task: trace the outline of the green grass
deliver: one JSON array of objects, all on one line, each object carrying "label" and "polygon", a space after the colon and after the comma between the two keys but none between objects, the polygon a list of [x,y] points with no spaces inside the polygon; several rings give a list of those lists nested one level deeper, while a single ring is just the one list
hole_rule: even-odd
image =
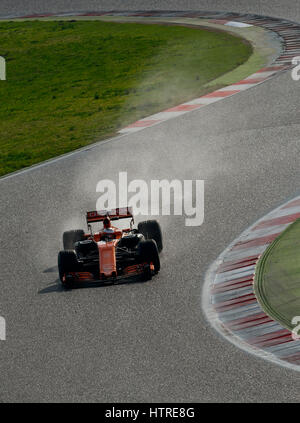
[{"label": "green grass", "polygon": [[240,38],[226,33],[171,26],[110,23],[95,21],[30,21],[26,22],[0,22],[0,55],[7,59],[7,81],[0,81],[0,176],[5,174],[81,147],[115,134],[117,130],[138,119],[214,90],[204,85],[245,62],[252,53],[251,45]]},{"label": "green grass", "polygon": [[280,321],[287,328],[292,329],[291,321],[293,317],[300,315],[300,220],[297,221],[291,225],[270,245],[261,258],[257,269],[255,281],[255,290],[261,303],[267,312],[276,320]]}]

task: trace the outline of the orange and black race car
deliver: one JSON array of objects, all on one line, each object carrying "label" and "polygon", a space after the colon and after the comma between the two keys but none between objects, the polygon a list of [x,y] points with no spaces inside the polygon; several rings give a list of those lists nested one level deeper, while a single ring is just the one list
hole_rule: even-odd
[{"label": "orange and black race car", "polygon": [[[149,280],[160,271],[160,262],[159,253],[163,247],[161,228],[157,220],[150,220],[138,223],[137,230],[133,228],[134,220],[132,210],[129,206],[108,211],[88,211],[86,217],[88,229],[88,234],[81,230],[73,230],[64,232],[63,237],[64,250],[58,253],[58,267],[60,279],[64,287],[71,288],[82,283],[96,282],[113,283],[130,278],[138,278],[142,280]],[[130,227],[125,229],[119,229],[113,226],[111,222],[120,219],[130,219]],[[103,227],[97,232],[92,232],[92,224],[102,221]]]}]

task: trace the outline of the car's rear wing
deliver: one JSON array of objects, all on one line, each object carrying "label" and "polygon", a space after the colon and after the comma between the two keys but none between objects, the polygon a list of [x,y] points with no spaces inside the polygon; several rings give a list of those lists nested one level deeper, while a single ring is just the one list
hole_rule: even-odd
[{"label": "car's rear wing", "polygon": [[127,218],[132,218],[133,221],[133,212],[132,207],[121,207],[123,208],[118,208],[111,210],[91,211],[87,212],[86,216],[87,224],[89,224],[95,222],[100,222],[104,220],[107,216],[112,220],[115,220]]}]

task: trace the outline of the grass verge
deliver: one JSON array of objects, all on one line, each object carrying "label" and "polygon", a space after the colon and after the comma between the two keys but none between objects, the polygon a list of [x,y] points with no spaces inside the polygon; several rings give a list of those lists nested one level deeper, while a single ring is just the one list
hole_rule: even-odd
[{"label": "grass verge", "polygon": [[300,315],[300,219],[288,227],[268,248],[261,257],[256,270],[255,281],[255,292],[262,306],[268,314],[288,329],[292,329],[291,321],[293,317]]},{"label": "grass verge", "polygon": [[5,174],[73,150],[113,135],[117,130],[138,119],[201,95],[211,90],[206,84],[244,63],[252,53],[252,46],[243,39],[224,32],[215,32],[176,26],[148,25],[129,23],[112,23],[96,21],[30,21],[26,22],[0,22],[1,39],[0,54],[7,60],[7,81],[0,81],[0,176]]}]

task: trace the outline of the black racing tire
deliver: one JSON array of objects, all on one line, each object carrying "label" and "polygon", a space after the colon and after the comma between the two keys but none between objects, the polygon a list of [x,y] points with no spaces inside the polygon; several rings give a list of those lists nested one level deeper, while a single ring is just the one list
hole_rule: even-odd
[{"label": "black racing tire", "polygon": [[156,242],[158,250],[160,253],[162,251],[163,247],[162,233],[161,228],[159,224],[156,220],[147,220],[149,221],[144,221],[139,223],[138,226],[138,232],[139,232],[144,235],[145,239],[148,240],[152,239]]},{"label": "black racing tire", "polygon": [[155,273],[158,273],[160,269],[160,261],[158,249],[155,240],[151,239],[149,240],[141,241],[138,248],[139,250],[139,254],[141,262],[152,263],[153,263]]},{"label": "black racing tire", "polygon": [[84,230],[80,229],[76,230],[73,230],[67,231],[63,233],[63,246],[64,250],[73,250],[75,242],[84,240],[85,239],[84,234],[85,234]]},{"label": "black racing tire", "polygon": [[80,271],[80,265],[78,261],[75,253],[74,250],[63,250],[65,251],[60,251],[58,255],[58,265],[59,277],[61,282],[64,286],[68,288],[72,287],[72,283],[68,280],[66,281],[62,278],[69,272],[75,272]]}]

